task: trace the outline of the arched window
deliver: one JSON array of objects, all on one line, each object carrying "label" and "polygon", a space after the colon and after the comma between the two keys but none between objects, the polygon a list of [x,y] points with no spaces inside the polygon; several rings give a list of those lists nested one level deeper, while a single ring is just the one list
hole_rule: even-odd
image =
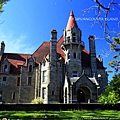
[{"label": "arched window", "polygon": [[76,42],[76,34],[74,32],[72,35],[72,41],[75,42]]},{"label": "arched window", "polygon": [[74,52],[73,54],[73,58],[76,59],[76,53]]}]

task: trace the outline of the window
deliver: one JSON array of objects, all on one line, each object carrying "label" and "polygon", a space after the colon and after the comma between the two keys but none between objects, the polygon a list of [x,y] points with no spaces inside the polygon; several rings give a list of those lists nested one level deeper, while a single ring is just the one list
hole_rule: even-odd
[{"label": "window", "polygon": [[67,87],[65,87],[65,103],[67,103]]},{"label": "window", "polygon": [[70,37],[67,37],[67,42],[70,42]]},{"label": "window", "polygon": [[28,85],[31,85],[32,77],[28,77]]},{"label": "window", "polygon": [[78,75],[77,71],[73,71],[72,74],[73,77],[77,77]]},{"label": "window", "polygon": [[76,53],[74,52],[73,54],[73,58],[76,59]]},{"label": "window", "polygon": [[76,34],[74,32],[72,35],[73,40],[71,41],[76,42]]},{"label": "window", "polygon": [[68,59],[70,59],[70,55],[69,51],[67,55]]},{"label": "window", "polygon": [[21,85],[20,84],[20,77],[18,77],[17,80],[17,86]]},{"label": "window", "polygon": [[78,53],[78,59],[80,59],[80,53]]},{"label": "window", "polygon": [[4,67],[4,72],[8,72],[8,68],[6,64]]},{"label": "window", "polygon": [[43,82],[46,82],[47,80],[47,71],[43,71]]},{"label": "window", "polygon": [[46,64],[44,60],[43,65],[44,67]]},{"label": "window", "polygon": [[46,88],[42,88],[42,98],[45,99],[46,97]]},{"label": "window", "polygon": [[15,100],[15,92],[13,92],[12,95],[12,100]]},{"label": "window", "polygon": [[5,86],[6,84],[6,77],[3,77],[2,85]]},{"label": "window", "polygon": [[31,72],[32,72],[32,65],[29,65],[28,71]]},{"label": "window", "polygon": [[54,91],[52,91],[52,95],[54,95]]}]

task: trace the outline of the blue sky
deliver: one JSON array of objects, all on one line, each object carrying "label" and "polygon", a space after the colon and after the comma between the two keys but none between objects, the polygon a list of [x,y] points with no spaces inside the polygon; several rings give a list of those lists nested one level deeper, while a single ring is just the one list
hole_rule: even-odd
[{"label": "blue sky", "polygon": [[[93,27],[90,26],[94,23],[94,21],[88,20],[81,20],[79,19],[95,17],[94,12],[95,11],[91,11],[85,14],[84,14],[83,10],[90,7],[92,5],[97,5],[91,0],[72,0],[70,3],[69,0],[48,0],[50,1],[44,0],[10,0],[4,8],[4,12],[1,14],[0,19],[0,31],[0,41],[4,41],[6,45],[5,52],[7,52],[12,53],[10,52],[19,53],[28,53],[32,54],[41,44],[44,41],[49,41],[50,39],[50,33],[52,29],[56,29],[58,33],[58,39],[62,36],[63,32],[63,30],[66,26],[70,12],[72,9],[73,11],[75,16],[79,27],[82,31],[82,39],[85,43],[86,49],[89,50],[88,41],[89,34],[90,35],[94,35],[98,38],[103,36],[103,29],[97,24]],[[107,64],[112,58],[112,57],[114,53],[110,51],[109,45],[105,40],[97,39],[96,41],[96,45],[97,55],[99,55],[100,54],[104,61],[104,66],[109,68]],[[108,23],[110,23],[110,27],[118,28],[116,27],[118,20],[112,20]],[[113,18],[118,18],[118,14],[114,12],[115,13],[109,16]],[[111,79],[111,75],[110,74],[109,80]],[[105,1],[103,5],[106,5]]]}]

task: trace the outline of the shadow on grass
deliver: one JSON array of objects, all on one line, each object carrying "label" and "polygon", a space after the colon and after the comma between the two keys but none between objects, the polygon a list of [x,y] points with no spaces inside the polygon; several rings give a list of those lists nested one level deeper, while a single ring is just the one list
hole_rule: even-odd
[{"label": "shadow on grass", "polygon": [[120,119],[120,111],[106,110],[103,111],[101,110],[87,111],[89,110],[76,111],[72,110],[74,111],[0,111],[0,119],[5,118],[7,118],[11,120],[13,119],[28,120],[37,119],[35,120],[39,119],[37,120],[41,119],[39,120],[45,119],[50,120],[48,119],[60,120],[58,119],[64,120],[65,118],[65,120],[69,119],[69,120],[73,119],[72,120],[88,118],[97,118],[97,119],[101,118],[105,118],[106,120],[110,118]]}]

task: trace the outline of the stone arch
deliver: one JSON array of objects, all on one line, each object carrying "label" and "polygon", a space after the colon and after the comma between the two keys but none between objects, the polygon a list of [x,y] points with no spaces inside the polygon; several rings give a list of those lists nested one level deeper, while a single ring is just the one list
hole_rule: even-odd
[{"label": "stone arch", "polygon": [[77,91],[77,102],[79,103],[83,103],[81,102],[85,103],[89,103],[91,98],[91,89],[87,86],[80,86]]}]

